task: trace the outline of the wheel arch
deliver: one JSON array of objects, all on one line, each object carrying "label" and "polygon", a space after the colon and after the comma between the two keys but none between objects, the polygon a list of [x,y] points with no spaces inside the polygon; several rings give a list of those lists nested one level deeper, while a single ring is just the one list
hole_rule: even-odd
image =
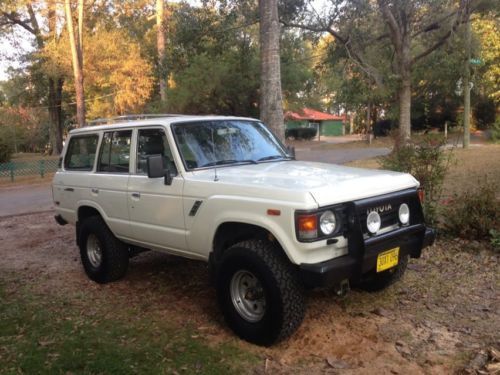
[{"label": "wheel arch", "polygon": [[229,221],[219,224],[213,237],[212,246],[212,250],[209,256],[210,262],[211,264],[219,262],[226,249],[239,242],[251,239],[259,239],[273,243],[278,251],[281,251],[288,259],[288,257],[282,245],[275,235],[271,231],[264,227],[258,225],[235,221]]},{"label": "wheel arch", "polygon": [[79,247],[80,245],[81,234],[80,231],[82,222],[87,218],[93,216],[98,216],[102,218],[105,223],[105,217],[100,209],[94,204],[90,202],[82,202],[79,206],[77,210],[76,233],[76,242]]}]

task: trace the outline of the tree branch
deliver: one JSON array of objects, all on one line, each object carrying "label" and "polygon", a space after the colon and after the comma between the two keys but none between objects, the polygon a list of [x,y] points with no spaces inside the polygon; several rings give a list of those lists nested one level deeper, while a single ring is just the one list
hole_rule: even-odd
[{"label": "tree branch", "polygon": [[412,64],[425,57],[444,44],[447,40],[457,29],[464,21],[463,13],[469,0],[461,0],[459,9],[456,12],[456,18],[452,25],[451,29],[442,36],[436,43],[432,45],[421,53],[414,57],[411,62]]},{"label": "tree branch", "polygon": [[29,25],[27,21],[22,21],[16,13],[10,13],[2,12],[2,15],[9,21],[8,24],[13,25],[18,25],[22,27],[30,33],[35,35],[35,30]]},{"label": "tree branch", "polygon": [[41,34],[40,28],[35,14],[31,4],[28,4],[27,7],[28,13],[30,17],[30,19],[31,25],[34,31],[33,35],[34,34],[36,38],[37,42],[39,48],[43,48],[44,44],[43,38]]},{"label": "tree branch", "polygon": [[394,44],[397,54],[401,53],[402,47],[402,31],[399,25],[394,16],[387,6],[384,0],[379,0],[378,3],[381,11],[389,27],[390,31],[390,36]]},{"label": "tree branch", "polygon": [[327,27],[321,26],[317,26],[293,23],[282,20],[280,22],[286,27],[292,27],[315,32],[327,32],[332,35],[335,39],[343,45],[350,60],[354,62],[362,70],[375,81],[378,87],[383,87],[383,80],[380,74],[376,68],[367,63],[365,58],[353,48],[351,38],[343,36],[333,28],[333,21],[330,21]]}]

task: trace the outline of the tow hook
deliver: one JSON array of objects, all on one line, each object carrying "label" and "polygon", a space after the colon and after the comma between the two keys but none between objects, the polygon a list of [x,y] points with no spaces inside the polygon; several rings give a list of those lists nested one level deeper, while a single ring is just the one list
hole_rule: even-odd
[{"label": "tow hook", "polygon": [[337,295],[341,297],[343,297],[349,292],[350,288],[349,281],[348,279],[343,279],[337,287],[336,290]]}]

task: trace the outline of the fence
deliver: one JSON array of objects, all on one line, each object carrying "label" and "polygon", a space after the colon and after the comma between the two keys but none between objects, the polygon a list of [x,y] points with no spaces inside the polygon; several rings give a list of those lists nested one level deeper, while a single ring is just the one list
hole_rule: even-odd
[{"label": "fence", "polygon": [[9,178],[13,182],[16,176],[39,176],[43,178],[46,173],[51,173],[57,171],[59,161],[56,159],[45,159],[47,160],[23,161],[13,161],[6,163],[0,163],[0,178]]}]

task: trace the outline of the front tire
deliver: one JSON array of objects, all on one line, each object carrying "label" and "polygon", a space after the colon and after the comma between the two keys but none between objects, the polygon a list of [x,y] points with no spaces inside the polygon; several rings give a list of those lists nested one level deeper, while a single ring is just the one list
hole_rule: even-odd
[{"label": "front tire", "polygon": [[223,256],[216,275],[216,282],[218,302],[228,325],[240,338],[256,344],[267,346],[284,339],[292,334],[300,325],[303,319],[305,310],[305,304],[302,287],[297,277],[296,270],[283,253],[277,250],[271,243],[257,240],[249,240],[238,243],[227,249]]},{"label": "front tire", "polygon": [[98,283],[105,283],[117,280],[124,276],[128,268],[129,258],[127,247],[113,235],[103,220],[97,216],[94,216],[84,219],[81,225],[79,243],[81,259],[87,276],[92,280]]}]

